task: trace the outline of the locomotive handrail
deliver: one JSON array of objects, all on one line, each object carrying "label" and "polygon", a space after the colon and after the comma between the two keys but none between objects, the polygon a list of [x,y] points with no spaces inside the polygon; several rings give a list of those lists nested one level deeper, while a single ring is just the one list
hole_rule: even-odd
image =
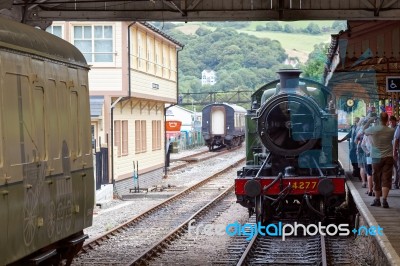
[{"label": "locomotive handrail", "polygon": [[258,171],[255,177],[253,178],[258,178],[262,170],[265,166],[267,162],[268,162],[271,155],[271,153],[268,153],[268,154],[262,165]]},{"label": "locomotive handrail", "polygon": [[290,192],[292,188],[292,186],[289,182],[289,185],[286,187],[279,193],[277,198],[273,200],[273,203],[272,201],[271,206],[273,206],[279,201],[283,198],[287,196]]},{"label": "locomotive handrail", "polygon": [[264,186],[263,190],[264,192],[271,188],[272,186],[282,178],[283,174],[280,172],[276,178],[277,179],[275,179],[268,185]]},{"label": "locomotive handrail", "polygon": [[314,157],[312,157],[313,161],[315,164],[315,165],[319,172],[320,176],[320,177],[324,177],[324,175],[321,169],[316,161]]}]

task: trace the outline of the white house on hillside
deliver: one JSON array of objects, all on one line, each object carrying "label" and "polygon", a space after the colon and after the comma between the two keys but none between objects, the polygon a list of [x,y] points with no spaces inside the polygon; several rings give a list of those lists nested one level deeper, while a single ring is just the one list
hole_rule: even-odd
[{"label": "white house on hillside", "polygon": [[201,83],[202,81],[202,86],[207,85],[214,85],[216,82],[216,75],[215,71],[211,70],[203,70],[202,72],[202,76]]}]

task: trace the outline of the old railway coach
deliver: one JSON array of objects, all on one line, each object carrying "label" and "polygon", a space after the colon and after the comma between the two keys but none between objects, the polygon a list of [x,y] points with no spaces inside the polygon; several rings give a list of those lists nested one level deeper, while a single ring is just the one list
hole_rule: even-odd
[{"label": "old railway coach", "polygon": [[26,262],[40,263],[47,259],[58,261],[64,258],[71,258],[84,242],[83,229],[91,225],[94,202],[94,184],[90,138],[90,123],[88,89],[88,66],[82,54],[72,45],[55,36],[29,26],[0,18],[0,190],[0,265],[16,263],[25,265]]},{"label": "old railway coach", "polygon": [[210,151],[215,147],[217,148],[225,146],[229,149],[232,147],[241,145],[245,137],[245,118],[246,110],[242,107],[233,104],[221,103],[213,103],[215,104],[210,104],[204,107],[202,111],[202,135]]}]

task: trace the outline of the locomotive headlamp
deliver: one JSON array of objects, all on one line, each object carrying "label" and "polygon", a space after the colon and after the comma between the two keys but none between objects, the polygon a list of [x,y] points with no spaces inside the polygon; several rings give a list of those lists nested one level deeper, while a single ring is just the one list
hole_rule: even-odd
[{"label": "locomotive headlamp", "polygon": [[254,197],[260,195],[261,191],[261,185],[258,181],[254,180],[250,180],[245,184],[244,189],[245,193],[250,197]]}]

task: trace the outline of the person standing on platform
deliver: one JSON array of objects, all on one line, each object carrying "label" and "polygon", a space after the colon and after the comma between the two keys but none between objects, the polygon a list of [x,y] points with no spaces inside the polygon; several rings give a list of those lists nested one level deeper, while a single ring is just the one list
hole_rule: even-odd
[{"label": "person standing on platform", "polygon": [[[370,118],[364,128],[365,135],[370,136],[371,144],[372,172],[374,186],[375,198],[371,205],[372,206],[382,206],[384,208],[390,208],[387,199],[391,188],[393,167],[394,162],[393,157],[393,147],[392,142],[394,134],[394,129],[386,126],[390,117],[384,112],[380,114],[380,124],[368,128],[370,123],[375,121],[374,117]],[[382,205],[380,200],[382,196]]]},{"label": "person standing on platform", "polygon": [[395,116],[391,115],[389,119],[389,124],[388,126],[392,128],[396,128],[397,124],[397,118]]},{"label": "person standing on platform", "polygon": [[398,126],[396,126],[394,135],[393,144],[393,154],[394,162],[396,166],[395,180],[394,181],[393,188],[395,189],[399,189],[400,185],[400,158],[399,153],[400,133],[400,125]]},{"label": "person standing on platform", "polygon": [[360,170],[360,175],[362,183],[362,188],[366,188],[367,186],[367,173],[366,168],[367,164],[366,159],[366,155],[361,145],[364,135],[363,128],[367,121],[366,117],[362,117],[359,122],[357,128],[357,135],[355,139],[356,148],[356,152],[357,156],[358,166]]},{"label": "person standing on platform", "polygon": [[360,119],[359,117],[355,117],[352,125],[347,135],[342,138],[342,139],[338,141],[339,143],[345,141],[345,140],[349,140],[349,155],[350,161],[353,167],[353,177],[361,178],[360,174],[360,170],[358,166],[357,153],[357,146],[355,142],[355,141],[357,134],[357,124],[359,123]]},{"label": "person standing on platform", "polygon": [[368,189],[366,193],[367,194],[370,196],[374,196],[373,189],[372,170],[372,159],[370,155],[371,151],[371,145],[370,136],[368,136],[364,134],[364,136],[362,140],[361,146],[364,151],[366,155],[366,165],[367,183],[367,187]]}]

